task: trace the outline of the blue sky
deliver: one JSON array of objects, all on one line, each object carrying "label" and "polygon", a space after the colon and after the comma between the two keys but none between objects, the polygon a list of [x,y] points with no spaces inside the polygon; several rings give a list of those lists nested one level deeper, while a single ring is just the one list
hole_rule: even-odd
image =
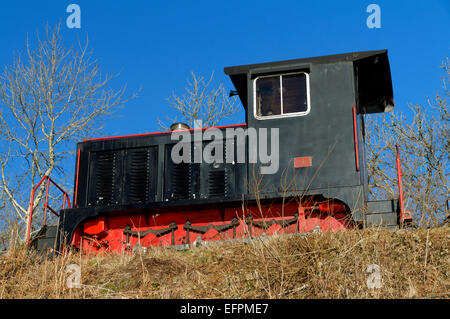
[{"label": "blue sky", "polygon": [[[433,95],[441,83],[439,66],[450,51],[450,1],[439,0],[427,1],[298,1],[131,1],[42,1],[36,1],[14,1],[2,2],[0,6],[0,66],[11,63],[14,51],[23,50],[27,33],[34,37],[37,31],[43,32],[47,21],[50,25],[63,21],[63,36],[69,42],[88,35],[91,47],[105,72],[122,72],[119,79],[114,85],[126,83],[130,92],[143,88],[139,97],[129,103],[117,114],[121,115],[106,124],[104,135],[129,134],[160,131],[155,117],[165,118],[166,114],[171,114],[166,99],[173,92],[182,93],[190,71],[205,75],[214,70],[218,81],[223,82],[228,89],[233,89],[231,82],[222,71],[227,66],[368,50],[388,49],[391,66],[396,106],[405,110],[408,103],[424,103],[427,95]],[[81,29],[69,29],[64,25],[67,17],[66,8],[71,2],[81,6]],[[381,7],[381,29],[369,29],[366,25],[367,14],[366,9],[373,2]],[[233,122],[228,121],[223,124],[244,122],[242,111]]]}]

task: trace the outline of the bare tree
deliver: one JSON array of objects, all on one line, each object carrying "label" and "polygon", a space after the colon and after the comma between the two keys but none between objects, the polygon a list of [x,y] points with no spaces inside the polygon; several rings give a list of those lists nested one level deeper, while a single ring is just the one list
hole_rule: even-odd
[{"label": "bare tree", "polygon": [[[47,27],[44,40],[37,35],[37,43],[33,47],[27,39],[25,54],[16,54],[12,64],[5,67],[0,77],[0,189],[5,197],[5,201],[9,208],[13,210],[22,223],[26,223],[28,210],[30,191],[43,175],[56,174],[61,178],[66,172],[64,159],[69,155],[73,155],[75,143],[88,136],[96,133],[102,126],[102,120],[113,113],[119,106],[127,101],[124,97],[125,87],[117,89],[108,88],[115,75],[103,75],[97,62],[88,51],[88,39],[85,44],[78,43],[78,48],[65,48],[60,33],[60,24],[52,28]],[[39,204],[43,196],[44,188],[40,187],[34,201],[33,208]]]},{"label": "bare tree", "polygon": [[366,142],[368,173],[370,189],[370,195],[374,198],[398,196],[395,154],[395,146],[398,142],[401,147],[401,157],[405,200],[406,208],[412,212],[418,224],[424,226],[441,224],[448,216],[448,209],[447,202],[450,190],[448,185],[449,171],[449,120],[447,99],[450,94],[447,85],[450,73],[448,58],[443,64],[444,76],[442,88],[443,93],[437,93],[433,99],[428,98],[428,106],[416,105],[410,106],[413,116],[409,117],[399,112],[383,114],[381,118],[366,117]]},{"label": "bare tree", "polygon": [[[178,113],[181,117],[180,121],[185,122],[193,128],[197,120],[201,120],[204,127],[210,127],[215,126],[220,123],[223,119],[230,117],[239,111],[236,101],[237,101],[235,96],[230,97],[227,93],[222,83],[215,87],[212,86],[214,75],[213,71],[208,81],[202,76],[198,76],[193,72],[191,72],[191,80],[186,81],[188,85],[185,89],[185,93],[180,96],[174,93],[168,99],[170,107]],[[168,129],[168,125],[158,119],[159,124],[163,129]],[[172,123],[178,121],[177,118],[173,118],[167,117],[167,120]]]}]

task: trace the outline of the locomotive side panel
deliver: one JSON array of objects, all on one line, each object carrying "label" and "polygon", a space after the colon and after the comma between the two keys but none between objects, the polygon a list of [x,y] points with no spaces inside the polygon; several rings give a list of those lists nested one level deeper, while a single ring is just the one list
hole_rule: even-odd
[{"label": "locomotive side panel", "polygon": [[[260,191],[264,197],[276,197],[294,195],[321,194],[325,197],[342,199],[352,208],[357,219],[358,214],[364,203],[363,198],[363,182],[356,164],[356,148],[354,134],[353,105],[355,105],[355,95],[353,77],[353,62],[343,62],[330,64],[311,64],[307,69],[309,80],[307,91],[309,99],[309,111],[304,114],[262,118],[255,116],[258,101],[255,97],[255,80],[264,72],[257,69],[248,71],[247,113],[248,127],[267,128],[270,142],[270,129],[279,129],[279,170],[274,174],[267,174],[256,178],[262,178],[264,186]],[[271,68],[270,74],[280,75],[293,73],[293,66],[290,70],[277,72],[277,68]],[[248,165],[249,181],[253,178],[251,164]],[[259,162],[257,168],[264,166]],[[361,130],[359,125],[356,130]]]},{"label": "locomotive side panel", "polygon": [[[245,163],[239,163],[235,160],[226,163],[225,158],[229,147],[234,149],[235,159],[239,150],[236,139],[232,139],[227,143],[225,130],[221,130],[225,139],[219,140],[224,147],[222,163],[195,162],[193,156],[195,146],[193,142],[189,145],[191,158],[190,163],[173,163],[171,152],[176,142],[172,140],[170,133],[154,135],[87,141],[78,145],[79,150],[76,163],[77,169],[75,180],[74,202],[76,207],[85,208],[90,207],[98,209],[130,209],[137,208],[195,204],[213,200],[240,200],[246,192],[245,182],[246,168]],[[205,140],[201,147],[205,148],[212,140]]]}]

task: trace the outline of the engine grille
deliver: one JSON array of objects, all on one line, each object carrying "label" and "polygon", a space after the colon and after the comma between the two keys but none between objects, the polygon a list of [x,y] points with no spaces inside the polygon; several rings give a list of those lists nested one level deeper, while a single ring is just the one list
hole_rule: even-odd
[{"label": "engine grille", "polygon": [[225,197],[226,195],[226,173],[224,169],[220,169],[222,170],[210,170],[208,174],[208,193],[209,197]]},{"label": "engine grille", "polygon": [[113,152],[103,152],[96,155],[95,162],[95,201],[96,205],[109,205],[113,203],[115,183],[116,166],[115,165],[116,154]]},{"label": "engine grille", "polygon": [[174,199],[189,199],[191,192],[191,178],[192,172],[191,165],[187,163],[179,163],[181,164],[176,164],[172,166],[172,170],[171,188],[172,192],[171,197]]},{"label": "engine grille", "polygon": [[150,161],[149,150],[148,149],[144,150],[136,150],[132,151],[128,154],[129,168],[129,201],[132,203],[141,203],[149,201],[149,185],[150,177],[153,173],[150,167]]}]

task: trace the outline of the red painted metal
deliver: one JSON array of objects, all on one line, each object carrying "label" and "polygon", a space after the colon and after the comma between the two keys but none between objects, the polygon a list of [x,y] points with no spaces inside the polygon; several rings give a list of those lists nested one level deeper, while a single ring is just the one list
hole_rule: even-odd
[{"label": "red painted metal", "polygon": [[37,185],[36,185],[31,194],[30,204],[28,221],[27,230],[27,244],[31,243],[30,242],[30,236],[32,220],[32,216],[34,201],[34,196],[35,192],[37,189],[42,183],[45,179],[46,177],[45,175]]},{"label": "red painted metal", "polygon": [[[123,138],[133,137],[146,136],[153,135],[170,134],[174,132],[174,131],[166,131],[164,132],[156,132],[140,134],[129,135],[117,136],[108,137],[104,137],[89,139],[85,139],[84,142],[91,141],[105,140]],[[175,131],[177,132],[187,131],[204,130],[212,128],[216,128],[219,129],[224,128],[239,127],[248,125],[245,123],[241,123],[243,124],[237,124],[221,126],[211,127],[197,128]]]},{"label": "red painted metal", "polygon": [[46,193],[45,198],[44,211],[43,222],[43,226],[47,225],[46,224],[46,213],[48,206],[48,194],[50,182],[49,184],[47,181],[46,186]]},{"label": "red painted metal", "polygon": [[312,157],[296,157],[298,158],[294,158],[294,168],[311,167],[312,165]]},{"label": "red painted metal", "polygon": [[[154,211],[134,212],[111,212],[106,216],[90,220],[78,226],[72,238],[71,245],[86,251],[97,252],[108,251],[120,253],[129,251],[138,244],[143,247],[193,244],[198,236],[203,241],[227,240],[235,238],[253,237],[310,232],[318,228],[322,231],[346,230],[355,227],[349,216],[349,211],[346,206],[338,202],[313,204],[314,203],[302,203],[301,207],[296,202],[287,204],[274,204],[269,207],[254,205],[243,208],[238,207],[173,210],[161,212]],[[168,229],[170,223],[175,223],[177,227],[173,232],[168,232],[160,236],[150,233],[140,237],[124,234],[125,227],[129,226],[132,231],[140,231]],[[235,228],[230,228],[223,231],[218,231],[212,227],[204,233],[189,230],[189,236],[185,227],[187,219],[193,227],[200,227],[228,225],[232,222],[233,218],[237,218],[238,224]],[[282,227],[283,222],[295,220],[297,221]]]},{"label": "red painted metal", "polygon": [[74,207],[77,207],[77,200],[78,188],[79,172],[79,168],[80,158],[81,148],[79,148],[77,154],[77,160],[76,177],[75,189],[74,200]]},{"label": "red painted metal", "polygon": [[46,213],[48,209],[57,216],[59,217],[59,215],[53,208],[48,205],[48,198],[49,184],[51,183],[59,190],[63,193],[63,209],[65,206],[65,200],[67,200],[68,207],[71,208],[70,200],[67,192],[62,189],[59,185],[52,180],[49,176],[45,175],[33,189],[31,193],[29,213],[28,220],[26,238],[27,245],[31,244],[31,237],[30,239],[33,213],[34,209],[34,199],[36,190],[37,190],[45,180],[46,184],[46,193],[45,198],[44,207],[43,226],[46,222]]},{"label": "red painted metal", "polygon": [[357,126],[357,122],[356,111],[356,107],[357,106],[353,105],[353,120],[354,136],[355,154],[356,166],[356,170],[359,171],[359,161],[358,149],[358,145]]},{"label": "red painted metal", "polygon": [[83,232],[89,235],[97,235],[105,231],[106,229],[106,221],[105,217],[100,217],[100,218],[92,220],[90,220],[84,223],[83,228]]},{"label": "red painted metal", "polygon": [[402,227],[404,223],[411,222],[412,220],[411,212],[409,211],[405,211],[404,206],[403,192],[402,183],[402,174],[400,157],[399,144],[396,144],[396,163],[397,169],[398,185],[399,195],[400,217],[400,222]]}]

